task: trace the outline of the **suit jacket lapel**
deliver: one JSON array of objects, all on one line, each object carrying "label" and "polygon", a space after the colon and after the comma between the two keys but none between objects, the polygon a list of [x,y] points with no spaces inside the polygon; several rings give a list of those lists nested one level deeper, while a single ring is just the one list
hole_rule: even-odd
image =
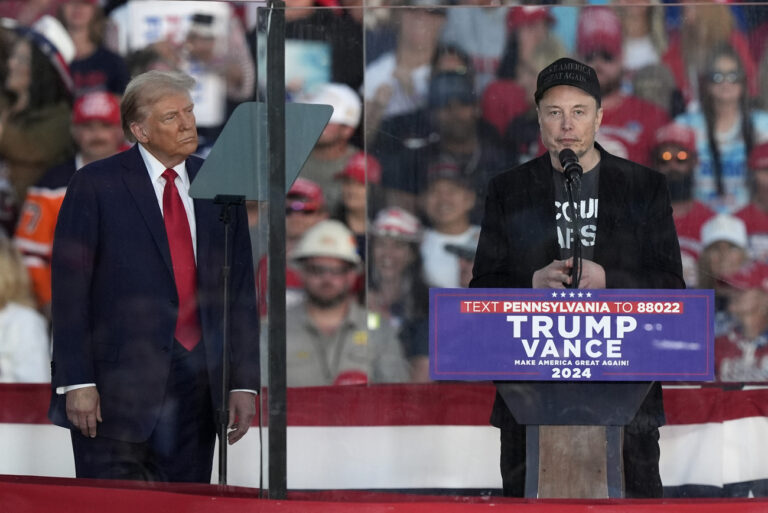
[{"label": "suit jacket lapel", "polygon": [[124,153],[122,178],[144,219],[148,229],[172,276],[173,272],[169,246],[165,226],[154,189],[149,179],[148,172],[139,152],[137,144],[129,151]]},{"label": "suit jacket lapel", "polygon": [[616,229],[622,224],[622,220],[627,214],[627,184],[625,175],[617,170],[616,163],[611,162],[611,157],[603,152],[600,168],[598,191],[599,202],[598,206],[597,233],[595,247],[595,260],[601,261],[606,252],[612,252],[611,242]]}]

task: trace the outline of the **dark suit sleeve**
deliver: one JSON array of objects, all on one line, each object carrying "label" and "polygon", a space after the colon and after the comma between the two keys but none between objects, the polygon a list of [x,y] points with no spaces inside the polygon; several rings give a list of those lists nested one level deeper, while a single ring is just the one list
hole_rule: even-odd
[{"label": "dark suit sleeve", "polygon": [[92,348],[92,333],[90,327],[90,291],[93,275],[95,251],[98,245],[98,203],[93,185],[83,173],[75,173],[69,185],[56,224],[52,256],[52,300],[53,346],[52,385],[56,387],[95,382]]},{"label": "dark suit sleeve", "polygon": [[231,360],[230,389],[244,389],[259,390],[260,384],[259,320],[256,304],[255,283],[246,211],[244,207],[239,207],[236,212],[233,237],[233,254],[231,276],[231,302],[230,307],[231,317]]},{"label": "dark suit sleeve", "polygon": [[649,185],[647,198],[640,198],[639,202],[645,205],[644,216],[639,220],[638,235],[641,254],[640,269],[631,271],[609,267],[605,268],[606,278],[606,288],[646,289],[676,289],[685,288],[682,273],[681,257],[678,239],[674,223],[669,195],[664,176],[654,173]]}]

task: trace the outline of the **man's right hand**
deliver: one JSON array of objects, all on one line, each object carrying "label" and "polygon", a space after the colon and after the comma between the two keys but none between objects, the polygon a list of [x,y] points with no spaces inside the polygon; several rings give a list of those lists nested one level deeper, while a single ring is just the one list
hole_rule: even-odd
[{"label": "man's right hand", "polygon": [[570,270],[572,266],[572,258],[565,260],[554,260],[546,266],[534,272],[532,280],[532,288],[564,288],[571,283]]},{"label": "man's right hand", "polygon": [[72,424],[82,432],[83,436],[95,438],[97,433],[97,423],[102,421],[100,406],[100,399],[99,394],[95,386],[89,386],[68,391],[66,394],[66,409],[67,417]]}]

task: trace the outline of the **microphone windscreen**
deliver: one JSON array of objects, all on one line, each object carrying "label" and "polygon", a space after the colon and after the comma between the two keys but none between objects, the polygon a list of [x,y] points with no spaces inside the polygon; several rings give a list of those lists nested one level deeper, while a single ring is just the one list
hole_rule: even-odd
[{"label": "microphone windscreen", "polygon": [[578,163],[578,158],[574,151],[569,148],[565,148],[559,153],[558,157],[561,164],[563,168],[567,168],[570,165],[574,163]]}]

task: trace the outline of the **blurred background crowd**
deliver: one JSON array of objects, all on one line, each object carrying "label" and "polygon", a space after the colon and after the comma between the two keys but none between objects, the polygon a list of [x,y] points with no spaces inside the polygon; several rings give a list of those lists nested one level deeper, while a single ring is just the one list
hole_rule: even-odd
[{"label": "blurred background crowd", "polygon": [[[720,381],[768,381],[768,5],[725,0],[708,3],[646,0],[516,2],[489,0],[374,0],[286,0],[286,100],[333,105],[333,115],[286,199],[288,386],[428,381],[428,288],[468,286],[487,184],[493,176],[543,153],[533,95],[538,71],[559,57],[571,56],[594,67],[601,83],[604,114],[597,141],[610,152],[657,169],[667,176],[688,287],[714,288],[717,305],[716,375]],[[265,98],[267,14],[251,2],[71,0],[4,0],[0,6],[0,382],[49,380],[50,256],[57,213],[70,178],[79,167],[127,148],[120,126],[119,99],[130,77],[151,69],[182,69],[197,80],[193,95],[200,139],[199,155],[206,156],[237,104]],[[261,205],[249,205],[261,316],[267,317],[266,223]]]}]

